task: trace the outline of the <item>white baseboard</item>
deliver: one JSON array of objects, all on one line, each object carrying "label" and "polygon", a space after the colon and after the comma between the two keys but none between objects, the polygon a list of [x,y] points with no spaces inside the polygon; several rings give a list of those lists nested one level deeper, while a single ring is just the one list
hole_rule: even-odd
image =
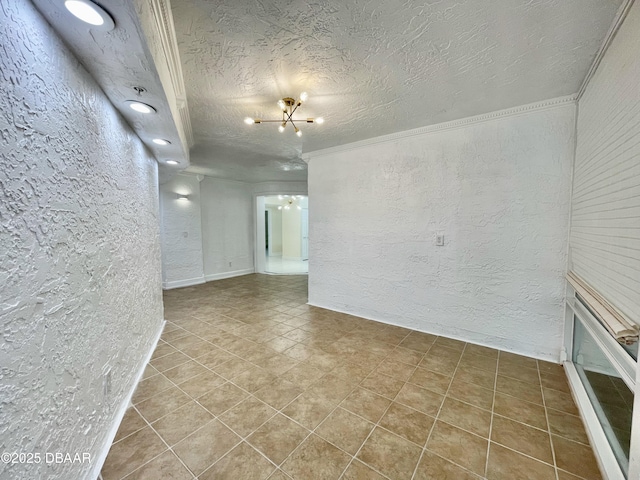
[{"label": "white baseboard", "polygon": [[[467,330],[463,330],[463,335],[444,329],[437,331],[438,325],[431,325],[434,330],[429,330],[419,326],[396,322],[386,319],[375,318],[371,316],[357,312],[341,310],[336,308],[318,304],[308,301],[308,305],[350,315],[385,324],[404,328],[434,335],[441,336],[480,346],[491,348],[497,350],[508,351],[508,352],[558,364],[560,363],[560,359],[559,355],[556,357],[552,355],[538,354],[533,353],[527,350],[526,344],[509,339],[507,344],[506,339],[493,336],[482,335],[484,341],[473,337],[474,332]],[[460,331],[461,329],[455,329]]]},{"label": "white baseboard", "polygon": [[206,282],[236,277],[245,275],[255,273],[254,267],[245,269],[233,271],[207,275],[204,278]]},{"label": "white baseboard", "polygon": [[300,261],[302,261],[302,257],[298,257],[282,256],[282,260]]},{"label": "white baseboard", "polygon": [[205,283],[206,281],[204,276],[200,276],[202,277],[197,277],[189,279],[180,280],[163,282],[162,286],[163,290],[167,290],[177,288],[192,286]]},{"label": "white baseboard", "polygon": [[128,394],[123,400],[118,408],[111,428],[101,449],[100,453],[97,457],[89,474],[86,480],[96,480],[99,476],[102,468],[124,416],[131,403],[131,400],[149,362],[156,348],[163,330],[166,324],[166,320],[163,320],[152,344],[139,370],[135,380]]}]

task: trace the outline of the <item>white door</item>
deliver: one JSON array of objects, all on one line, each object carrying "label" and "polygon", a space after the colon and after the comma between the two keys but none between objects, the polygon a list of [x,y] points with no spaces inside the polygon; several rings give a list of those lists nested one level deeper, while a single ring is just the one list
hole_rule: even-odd
[{"label": "white door", "polygon": [[302,212],[301,223],[301,234],[302,238],[301,255],[303,261],[308,260],[309,239],[308,234],[308,208],[303,208],[301,214]]}]

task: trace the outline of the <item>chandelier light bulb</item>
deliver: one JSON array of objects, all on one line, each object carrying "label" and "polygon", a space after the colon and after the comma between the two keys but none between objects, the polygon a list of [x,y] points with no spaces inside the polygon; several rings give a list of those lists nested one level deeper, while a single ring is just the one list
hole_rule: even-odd
[{"label": "chandelier light bulb", "polygon": [[315,123],[319,124],[323,124],[324,123],[324,119],[322,117],[318,117],[320,118],[315,119]]},{"label": "chandelier light bulb", "polygon": [[285,125],[283,124],[278,127],[279,132],[282,132],[280,133],[284,132],[285,128]]},{"label": "chandelier light bulb", "polygon": [[307,92],[302,92],[300,95],[300,101],[304,102],[305,101],[307,100],[308,96]]},{"label": "chandelier light bulb", "polygon": [[283,207],[282,206],[278,206],[278,210],[282,210]]},{"label": "chandelier light bulb", "polygon": [[290,208],[289,204],[288,206],[287,204],[284,208],[285,210],[289,210]]},{"label": "chandelier light bulb", "polygon": [[254,120],[252,118],[248,117],[247,117],[244,119],[244,123],[248,125],[250,125],[254,123]]},{"label": "chandelier light bulb", "polygon": [[300,137],[302,136],[302,132],[298,129],[296,129],[296,134],[299,138]]}]

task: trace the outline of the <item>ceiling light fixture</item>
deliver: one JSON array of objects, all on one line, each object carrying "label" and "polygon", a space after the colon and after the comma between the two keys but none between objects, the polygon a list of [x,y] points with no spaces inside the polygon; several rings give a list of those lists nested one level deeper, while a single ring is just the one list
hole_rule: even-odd
[{"label": "ceiling light fixture", "polygon": [[164,146],[171,144],[171,142],[167,140],[158,138],[156,138],[152,140],[153,143]]},{"label": "ceiling light fixture", "polygon": [[155,113],[157,112],[155,108],[150,105],[141,102],[135,101],[129,101],[129,107],[135,111],[141,113],[147,114],[151,113]]},{"label": "ceiling light fixture", "polygon": [[303,136],[301,130],[296,126],[295,122],[305,122],[309,124],[313,123],[324,124],[324,119],[320,117],[316,119],[312,118],[307,118],[306,120],[298,119],[294,119],[293,116],[296,111],[308,97],[307,92],[302,92],[298,100],[297,101],[290,97],[286,97],[278,101],[277,103],[282,112],[282,119],[274,120],[270,120],[256,119],[248,117],[244,119],[244,122],[249,125],[253,124],[270,123],[279,123],[278,130],[280,133],[284,132],[288,123],[291,123],[295,134],[299,137]]},{"label": "ceiling light fixture", "polygon": [[64,4],[67,10],[77,18],[99,29],[107,31],[112,30],[115,26],[113,19],[103,8],[89,0],[66,0]]}]

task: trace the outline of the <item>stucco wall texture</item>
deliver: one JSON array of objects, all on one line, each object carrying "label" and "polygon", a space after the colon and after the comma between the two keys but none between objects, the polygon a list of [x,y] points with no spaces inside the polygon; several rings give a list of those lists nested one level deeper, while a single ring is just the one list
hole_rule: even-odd
[{"label": "stucco wall texture", "polygon": [[[0,286],[0,452],[41,453],[41,463],[0,463],[0,479],[80,479],[88,476],[109,439],[119,409],[127,397],[163,322],[157,192],[157,165],[88,74],[27,0],[0,1]],[[91,462],[47,463],[45,453],[91,455]],[[105,388],[104,373],[111,369],[111,384]]]},{"label": "stucco wall texture", "polygon": [[[558,107],[502,117],[492,120],[333,153],[310,155],[309,168],[310,237],[309,302],[314,305],[554,361],[560,360],[563,319],[564,275],[566,266],[571,174],[574,143],[575,104],[571,103]],[[445,235],[445,246],[435,246],[435,234]]]}]

